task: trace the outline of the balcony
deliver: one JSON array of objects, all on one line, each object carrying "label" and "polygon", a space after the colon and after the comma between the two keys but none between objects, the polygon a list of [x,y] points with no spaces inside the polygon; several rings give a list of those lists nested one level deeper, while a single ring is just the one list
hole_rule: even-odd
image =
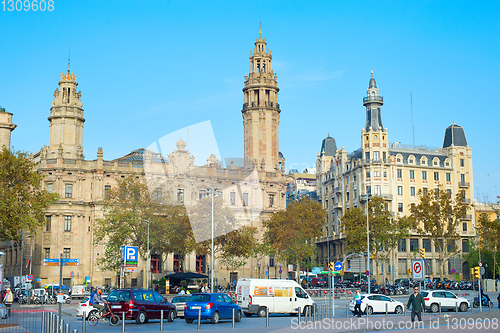
[{"label": "balcony", "polygon": [[366,96],[368,97],[364,97],[363,100],[364,103],[372,101],[378,101],[383,102],[383,97],[381,96]]},{"label": "balcony", "polygon": [[466,198],[462,198],[462,203],[466,204],[470,204],[471,203],[471,199]]},{"label": "balcony", "polygon": [[470,182],[459,182],[459,187],[462,188],[469,188],[470,186]]},{"label": "balcony", "polygon": [[472,215],[465,215],[463,218],[463,220],[472,220]]},{"label": "balcony", "polygon": [[248,108],[268,107],[278,109],[280,109],[280,107],[279,103],[270,102],[266,102],[262,105],[260,105],[256,102],[252,102],[248,103],[244,103],[243,106],[243,110],[250,109]]}]

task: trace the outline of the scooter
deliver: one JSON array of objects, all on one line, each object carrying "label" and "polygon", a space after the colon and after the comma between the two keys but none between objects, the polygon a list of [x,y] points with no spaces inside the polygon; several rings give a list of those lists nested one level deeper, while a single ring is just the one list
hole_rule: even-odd
[{"label": "scooter", "polygon": [[[485,307],[493,308],[493,302],[490,300],[488,305],[488,301],[486,297],[482,297],[482,306]],[[479,306],[479,301],[478,297],[475,297],[473,302],[473,306],[474,308],[478,308]]]}]

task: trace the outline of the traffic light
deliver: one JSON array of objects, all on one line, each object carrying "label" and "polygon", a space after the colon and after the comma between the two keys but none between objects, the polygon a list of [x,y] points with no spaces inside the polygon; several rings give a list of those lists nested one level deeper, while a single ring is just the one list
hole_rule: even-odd
[{"label": "traffic light", "polygon": [[332,271],[336,270],[334,268],[335,263],[334,262],[330,262],[329,265],[330,270]]},{"label": "traffic light", "polygon": [[474,276],[479,279],[480,279],[480,267],[476,266],[478,267],[474,267]]},{"label": "traffic light", "polygon": [[470,269],[470,276],[472,277],[474,274],[474,269],[472,266]]},{"label": "traffic light", "polygon": [[420,257],[425,259],[425,248],[421,248],[420,251]]},{"label": "traffic light", "polygon": [[411,272],[411,270],[409,267],[407,270],[407,271],[408,276]]}]

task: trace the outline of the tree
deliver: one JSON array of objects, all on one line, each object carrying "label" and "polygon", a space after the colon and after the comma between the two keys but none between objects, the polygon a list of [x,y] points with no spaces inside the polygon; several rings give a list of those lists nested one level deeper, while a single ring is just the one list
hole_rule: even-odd
[{"label": "tree", "polygon": [[4,108],[0,106],[0,112],[6,112],[5,108]]},{"label": "tree", "polygon": [[0,154],[0,240],[16,240],[20,238],[21,234],[21,230],[27,231],[31,234],[35,234],[39,228],[45,225],[45,212],[49,205],[56,201],[58,197],[56,194],[47,192],[41,188],[43,176],[35,171],[35,164],[26,152],[11,152],[7,147],[2,147]]},{"label": "tree", "polygon": [[[394,218],[391,213],[386,208],[384,200],[381,197],[375,196],[368,203],[370,254],[374,261],[374,271],[378,273],[378,264],[388,259],[391,252],[397,249],[399,240],[408,237],[410,228],[410,221],[407,217]],[[341,220],[341,225],[346,235],[346,252],[364,252],[367,248],[366,244],[367,240],[366,233],[366,216],[361,208],[356,207],[347,210]],[[376,274],[377,278],[380,275]]]},{"label": "tree", "polygon": [[152,198],[145,183],[134,177],[128,177],[118,181],[117,186],[107,192],[103,202],[104,218],[95,220],[94,244],[105,244],[104,255],[100,257],[98,263],[103,269],[119,271],[120,265],[120,248],[125,245],[138,246],[140,255],[143,260],[147,260],[148,232],[149,223],[149,243],[150,253],[186,253],[191,251],[195,243],[186,213],[183,206],[170,204],[168,196],[161,196],[157,198]]},{"label": "tree", "polygon": [[413,229],[423,236],[428,236],[438,252],[438,257],[440,261],[440,277],[443,278],[444,266],[448,259],[460,252],[459,248],[456,243],[460,238],[458,229],[460,225],[460,221],[465,217],[467,210],[467,205],[463,202],[461,193],[457,193],[455,200],[441,187],[424,194],[420,189],[418,195],[419,200],[418,204],[410,204],[410,210]]},{"label": "tree", "polygon": [[[500,241],[500,220],[497,218],[491,218],[485,213],[481,213],[477,222],[481,247],[481,255],[484,262],[493,261],[493,265],[492,270],[494,279],[498,269],[497,266],[497,259],[499,255],[498,250],[499,245]],[[497,213],[498,215],[498,210],[495,210]],[[491,260],[487,260],[488,257]]]},{"label": "tree", "polygon": [[[268,220],[263,223],[265,229],[264,236],[264,241],[268,246],[271,252],[275,254],[280,261],[285,262],[294,262],[297,266],[297,271],[300,271],[300,265],[302,260],[312,257],[316,252],[317,248],[314,239],[321,236],[322,229],[327,215],[321,204],[314,202],[308,198],[304,197],[297,201],[290,202],[285,210],[274,213]],[[297,280],[300,283],[298,273]]]},{"label": "tree", "polygon": [[256,227],[246,226],[241,226],[240,222],[237,220],[233,211],[225,205],[221,197],[214,197],[213,202],[214,226],[214,254],[211,253],[212,223],[212,197],[207,197],[197,202],[196,205],[189,209],[189,217],[195,238],[198,243],[196,247],[198,253],[203,253],[213,256],[214,260],[218,258],[221,264],[229,270],[234,270],[245,265],[248,259],[254,252],[254,248],[257,243],[256,237],[257,231]]}]

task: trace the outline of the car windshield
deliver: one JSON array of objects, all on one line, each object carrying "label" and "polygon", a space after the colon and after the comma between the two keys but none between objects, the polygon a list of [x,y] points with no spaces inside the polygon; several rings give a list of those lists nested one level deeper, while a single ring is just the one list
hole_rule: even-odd
[{"label": "car windshield", "polygon": [[112,302],[128,302],[130,299],[130,291],[128,290],[113,290],[109,295],[107,298],[107,301]]},{"label": "car windshield", "polygon": [[89,301],[89,297],[84,298],[81,302],[82,303],[87,303]]},{"label": "car windshield", "polygon": [[193,302],[197,301],[202,302],[209,302],[210,300],[210,295],[192,295],[190,299],[189,298],[189,302]]},{"label": "car windshield", "polygon": [[428,294],[428,292],[422,291],[421,293],[423,297],[426,297]]},{"label": "car windshield", "polygon": [[172,303],[176,303],[187,302],[189,300],[191,296],[177,296],[173,298]]}]

